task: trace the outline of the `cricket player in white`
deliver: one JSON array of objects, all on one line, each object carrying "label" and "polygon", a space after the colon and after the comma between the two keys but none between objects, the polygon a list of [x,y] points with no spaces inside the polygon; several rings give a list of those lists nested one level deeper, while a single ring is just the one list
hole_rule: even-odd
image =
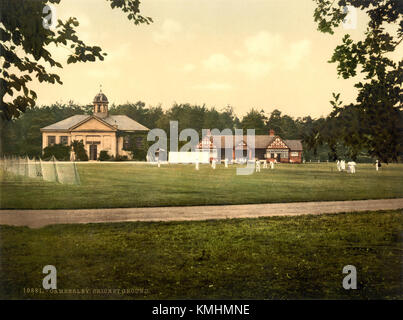
[{"label": "cricket player in white", "polygon": [[256,172],[260,172],[260,160],[256,160]]},{"label": "cricket player in white", "polygon": [[157,160],[158,168],[160,168],[160,161],[158,156]]},{"label": "cricket player in white", "polygon": [[345,171],[346,169],[346,165],[345,160],[341,160],[340,165],[341,167],[341,171]]},{"label": "cricket player in white", "polygon": [[226,157],[224,161],[225,164],[225,168],[228,168],[228,160]]},{"label": "cricket player in white", "polygon": [[215,169],[216,169],[216,160],[214,159],[212,159],[212,168]]},{"label": "cricket player in white", "polygon": [[355,174],[356,172],[356,162],[352,161],[351,165],[352,167],[352,173]]},{"label": "cricket player in white", "polygon": [[352,173],[353,174],[355,173],[355,169],[356,163],[353,161],[351,161],[347,163],[348,167],[348,172]]}]

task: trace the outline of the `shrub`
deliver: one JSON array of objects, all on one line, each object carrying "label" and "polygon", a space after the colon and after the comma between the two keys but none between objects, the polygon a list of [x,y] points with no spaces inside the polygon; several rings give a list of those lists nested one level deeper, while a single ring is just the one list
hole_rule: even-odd
[{"label": "shrub", "polygon": [[133,160],[141,161],[145,161],[146,159],[147,154],[147,150],[145,150],[142,148],[136,148],[136,149],[132,151],[132,156]]},{"label": "shrub", "polygon": [[101,152],[100,150],[99,160],[102,161],[106,161],[111,160],[111,158],[106,150],[102,150]]},{"label": "shrub", "polygon": [[54,145],[46,147],[44,150],[43,157],[41,157],[45,160],[49,160],[54,156],[57,160],[62,161],[69,161],[70,159],[70,154],[71,146],[69,146],[62,144],[54,144]]},{"label": "shrub", "polygon": [[117,155],[115,159],[117,161],[128,161],[128,157],[126,155],[120,156],[122,155]]}]

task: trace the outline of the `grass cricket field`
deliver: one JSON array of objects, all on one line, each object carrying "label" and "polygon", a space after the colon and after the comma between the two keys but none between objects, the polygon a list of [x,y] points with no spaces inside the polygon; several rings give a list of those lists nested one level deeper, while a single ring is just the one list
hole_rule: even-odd
[{"label": "grass cricket field", "polygon": [[64,185],[18,176],[0,171],[0,209],[29,209],[143,207],[202,205],[236,204],[311,201],[351,200],[391,198],[403,197],[403,164],[383,165],[380,171],[376,172],[372,164],[358,164],[356,174],[349,174],[345,172],[338,172],[335,164],[324,163],[300,164],[277,164],[274,170],[262,168],[260,172],[245,176],[237,175],[235,166],[225,167],[219,164],[215,171],[208,165],[201,165],[198,172],[193,165],[164,165],[159,168],[155,165],[123,163],[78,163],[81,185]]},{"label": "grass cricket field", "polygon": [[[177,222],[145,222],[56,225],[35,229],[24,227],[0,226],[0,299],[218,299],[373,299],[403,299],[403,210],[386,211],[307,216]],[[299,165],[279,164],[274,170],[264,169],[249,176],[236,176],[234,166],[227,169],[220,164],[215,171],[205,164],[197,172],[192,165],[167,165],[160,168],[152,165],[85,163],[77,165],[82,185],[62,185],[1,173],[0,200],[1,208],[96,208],[280,202],[369,199],[403,197],[403,164],[384,165],[378,173],[372,165],[359,164],[355,175],[337,172],[335,164],[303,164]],[[42,268],[46,265],[57,266],[58,291],[46,292],[42,287]],[[344,290],[342,268],[347,265],[353,265],[357,268],[358,290]]]},{"label": "grass cricket field", "polygon": [[[283,217],[187,222],[141,222],[106,224],[68,225],[57,225],[36,229],[2,226],[0,246],[2,271],[0,275],[0,298],[43,299],[187,299],[195,298],[216,299],[303,299],[310,298],[333,299],[367,299],[371,298],[402,299],[403,237],[403,216],[401,211],[385,211],[313,216]],[[66,293],[45,293],[42,287],[42,267],[49,264],[57,267],[58,276],[57,289],[66,289]],[[357,269],[357,290],[346,290],[342,287],[343,269],[347,265],[354,265]],[[129,291],[124,293],[93,291],[99,289],[123,289]],[[68,292],[73,290],[90,289],[89,293]]]}]

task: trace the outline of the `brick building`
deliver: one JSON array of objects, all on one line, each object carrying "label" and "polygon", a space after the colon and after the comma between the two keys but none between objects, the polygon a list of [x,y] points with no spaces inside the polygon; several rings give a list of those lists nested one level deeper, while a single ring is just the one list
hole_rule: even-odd
[{"label": "brick building", "polygon": [[[265,160],[269,162],[296,163],[301,163],[303,147],[300,140],[286,140],[275,134],[274,130],[270,130],[268,135],[255,135],[255,158],[261,160]],[[252,160],[252,152],[248,145],[247,136],[237,137],[230,135],[222,135],[220,136],[206,135],[198,145],[197,149],[210,152],[212,158],[218,157],[217,149],[220,148],[220,158],[224,160],[226,156],[229,160],[239,161],[242,160]],[[236,154],[242,154],[242,159],[236,159]],[[214,141],[221,141],[220,145]],[[227,150],[225,146],[229,146]]]}]

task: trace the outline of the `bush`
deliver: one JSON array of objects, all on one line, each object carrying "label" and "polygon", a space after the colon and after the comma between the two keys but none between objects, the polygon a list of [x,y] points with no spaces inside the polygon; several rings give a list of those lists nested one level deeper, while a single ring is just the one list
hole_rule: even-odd
[{"label": "bush", "polygon": [[115,161],[126,161],[130,160],[127,158],[129,157],[125,155],[121,156],[122,155],[117,155],[115,159]]},{"label": "bush", "polygon": [[111,160],[111,158],[106,150],[102,150],[101,152],[100,150],[99,160],[102,161],[106,161]]},{"label": "bush", "polygon": [[88,161],[88,156],[85,150],[84,145],[82,141],[73,141],[72,145],[75,156],[76,161]]},{"label": "bush", "polygon": [[69,161],[70,159],[70,155],[71,147],[63,144],[54,144],[54,145],[46,147],[44,150],[43,157],[44,160],[49,160],[54,156],[57,160],[62,161]]},{"label": "bush", "polygon": [[148,151],[141,148],[139,148],[132,151],[132,156],[133,160],[142,161],[146,161],[147,152]]}]

